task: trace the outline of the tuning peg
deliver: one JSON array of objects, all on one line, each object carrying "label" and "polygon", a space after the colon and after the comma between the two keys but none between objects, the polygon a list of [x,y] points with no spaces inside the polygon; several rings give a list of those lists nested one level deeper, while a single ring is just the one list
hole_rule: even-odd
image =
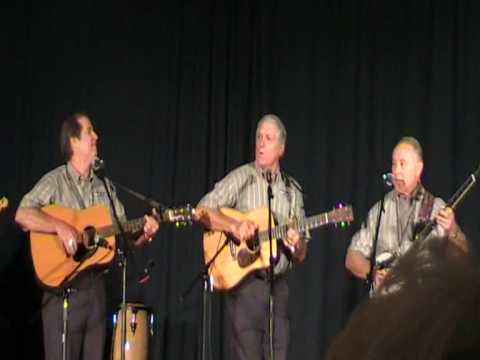
[{"label": "tuning peg", "polygon": [[[342,213],[346,212],[351,211],[348,206],[344,203],[339,201],[335,204],[334,211]],[[334,225],[336,228],[340,227],[341,229],[345,229],[349,227],[350,225],[350,221],[339,221],[334,224]]]}]

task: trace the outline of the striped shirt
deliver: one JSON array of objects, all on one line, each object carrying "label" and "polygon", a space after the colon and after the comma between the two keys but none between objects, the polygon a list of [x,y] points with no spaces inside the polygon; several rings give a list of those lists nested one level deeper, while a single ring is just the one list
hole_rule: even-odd
[{"label": "striped shirt", "polygon": [[[419,216],[425,191],[423,187],[420,187],[416,195],[411,198],[407,198],[401,195],[394,190],[385,195],[384,206],[385,211],[382,215],[376,252],[377,256],[383,253],[389,253],[397,258],[404,254],[413,244],[415,228],[420,221]],[[380,207],[380,202],[377,202],[370,210],[366,220],[359,231],[352,238],[349,250],[360,251],[367,259],[372,255],[373,244]],[[432,220],[445,205],[443,200],[437,197],[434,200],[430,218]],[[438,226],[434,230],[434,235],[443,237],[445,235],[443,229]]]},{"label": "striped shirt", "polygon": [[[81,209],[90,207],[101,203],[111,210],[110,202],[102,181],[90,170],[89,174],[86,178],[82,178],[69,162],[56,168],[44,175],[36,184],[31,191],[26,194],[21,201],[19,207],[24,208],[28,207],[35,208],[41,208],[50,205],[55,204],[74,209]],[[126,217],[124,207],[118,199],[113,184],[107,179],[108,186],[112,196],[112,199],[120,220],[124,221]]]},{"label": "striped shirt", "polygon": [[[217,209],[225,207],[233,208],[243,212],[246,212],[258,208],[268,208],[268,201],[267,194],[268,184],[261,171],[257,169],[254,162],[239,167],[230,172],[227,176],[215,184],[214,189],[203,197],[197,206]],[[302,220],[305,216],[303,198],[300,186],[294,179],[280,172],[281,175],[274,176],[272,180],[272,189],[273,197],[271,206],[274,217],[279,225],[287,223],[290,218],[295,217]],[[287,256],[282,252],[278,262],[275,267],[275,274],[281,274],[288,270],[291,266],[291,262]]]}]

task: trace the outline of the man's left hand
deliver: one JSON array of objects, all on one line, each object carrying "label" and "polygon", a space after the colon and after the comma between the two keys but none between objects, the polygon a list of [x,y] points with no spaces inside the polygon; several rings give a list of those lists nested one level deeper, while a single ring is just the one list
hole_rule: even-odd
[{"label": "man's left hand", "polygon": [[[285,244],[290,250],[294,256],[300,255],[299,253],[303,254],[303,250],[305,246],[305,241],[298,231],[291,228],[289,228],[287,232],[287,237],[284,241]],[[303,255],[302,255],[300,260],[303,260]]]},{"label": "man's left hand", "polygon": [[455,220],[455,216],[454,212],[451,208],[447,207],[448,208],[441,209],[437,215],[436,218],[437,223],[445,230],[447,235],[450,236],[453,232],[457,231],[457,224]]},{"label": "man's left hand", "polygon": [[[154,216],[149,215],[145,215],[145,221],[143,229],[144,234],[145,238],[149,241],[152,241],[152,239],[158,231],[159,227],[158,221],[156,220]],[[155,215],[156,213],[155,209],[151,212]]]}]

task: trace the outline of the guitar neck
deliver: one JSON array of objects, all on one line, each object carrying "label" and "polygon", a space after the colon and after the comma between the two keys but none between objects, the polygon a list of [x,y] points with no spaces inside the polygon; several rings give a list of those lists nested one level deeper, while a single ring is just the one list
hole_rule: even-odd
[{"label": "guitar neck", "polygon": [[[158,223],[176,223],[177,226],[191,224],[192,218],[194,211],[188,203],[187,206],[178,208],[168,208],[159,213],[150,216],[154,216]],[[103,238],[118,235],[123,228],[123,231],[130,234],[139,232],[143,227],[145,222],[144,217],[141,217],[136,219],[120,222],[120,227],[118,223],[96,229],[98,235]]]},{"label": "guitar neck", "polygon": [[[308,230],[313,229],[329,224],[331,222],[329,219],[328,212],[316,215],[300,220],[296,221],[291,224],[286,224],[277,226],[272,228],[272,237],[276,239],[282,239],[287,237],[287,232],[290,227],[300,232],[304,232]],[[261,242],[270,240],[269,239],[268,229],[260,232],[259,231],[258,238]]]},{"label": "guitar neck", "polygon": [[135,233],[139,231],[143,228],[144,222],[144,217],[139,218],[123,222],[120,223],[121,227],[117,224],[115,224],[103,227],[97,229],[97,234],[102,238],[113,236],[120,234],[122,228],[125,233]]}]

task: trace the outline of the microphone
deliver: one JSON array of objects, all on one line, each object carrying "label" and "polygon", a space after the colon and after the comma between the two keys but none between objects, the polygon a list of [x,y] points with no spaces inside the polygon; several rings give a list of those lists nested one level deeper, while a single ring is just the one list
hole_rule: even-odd
[{"label": "microphone", "polygon": [[392,173],[390,172],[386,173],[385,172],[382,176],[382,180],[385,186],[390,187],[394,186],[393,185],[394,177]]},{"label": "microphone", "polygon": [[105,164],[103,160],[97,157],[93,160],[92,165],[92,169],[95,174],[96,175],[101,178],[104,178],[105,176]]}]

